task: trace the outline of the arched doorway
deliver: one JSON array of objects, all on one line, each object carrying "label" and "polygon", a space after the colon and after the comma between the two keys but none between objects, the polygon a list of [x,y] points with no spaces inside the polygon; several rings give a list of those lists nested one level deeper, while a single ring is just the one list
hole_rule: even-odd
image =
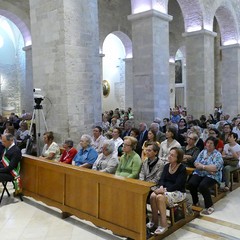
[{"label": "arched doorway", "polygon": [[21,96],[22,98],[22,85],[25,85],[25,76],[26,64],[25,53],[23,50],[24,44],[24,40],[21,33],[14,23],[5,17],[0,15],[0,41],[1,39],[0,54],[1,58],[0,59],[0,110],[2,115],[7,116],[12,112],[20,114],[22,110],[21,102],[22,102]]}]

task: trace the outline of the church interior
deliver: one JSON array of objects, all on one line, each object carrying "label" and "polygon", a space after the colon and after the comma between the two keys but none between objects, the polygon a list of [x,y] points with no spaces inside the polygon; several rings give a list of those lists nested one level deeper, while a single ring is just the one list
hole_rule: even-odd
[{"label": "church interior", "polygon": [[[13,113],[18,116],[30,116],[29,120],[36,122],[39,145],[43,146],[42,136],[46,129],[54,132],[54,140],[60,145],[67,139],[71,139],[77,144],[83,134],[91,134],[94,126],[101,125],[103,114],[116,109],[132,109],[135,127],[144,122],[149,126],[155,119],[160,119],[162,125],[164,118],[171,118],[172,111],[177,107],[197,119],[204,115],[214,115],[214,111],[218,110],[230,119],[240,118],[240,62],[240,0],[234,0],[20,0],[0,0],[0,128],[2,119],[8,119]],[[86,220],[77,217],[73,214],[65,219],[61,218],[60,203],[42,202],[41,197],[36,199],[30,194],[21,201],[17,198],[4,196],[0,206],[0,235],[2,240],[52,240],[56,239],[67,240],[81,239],[86,240],[105,240],[132,239],[128,236],[114,233],[115,226],[110,230],[105,227],[99,226]],[[240,221],[237,213],[240,190],[236,189],[228,192],[215,203],[215,212],[210,216],[198,215],[167,235],[164,239],[200,240],[217,239],[240,239]],[[136,236],[133,229],[125,229],[130,236]],[[140,231],[139,239],[145,239]],[[162,239],[152,235],[151,239]],[[100,195],[101,188],[95,192]],[[11,196],[14,190],[10,188]]]}]

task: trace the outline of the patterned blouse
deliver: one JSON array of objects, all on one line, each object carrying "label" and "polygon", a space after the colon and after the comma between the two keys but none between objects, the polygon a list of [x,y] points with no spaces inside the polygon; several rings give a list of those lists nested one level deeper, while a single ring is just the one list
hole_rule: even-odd
[{"label": "patterned blouse", "polygon": [[215,179],[219,184],[222,180],[222,175],[223,161],[221,153],[215,149],[214,150],[208,157],[207,149],[205,149],[201,151],[196,160],[195,163],[200,163],[204,165],[215,165],[217,169],[217,171],[213,173],[206,171],[204,171],[197,169],[192,173],[195,174],[196,174],[202,177],[206,177],[205,176]]}]

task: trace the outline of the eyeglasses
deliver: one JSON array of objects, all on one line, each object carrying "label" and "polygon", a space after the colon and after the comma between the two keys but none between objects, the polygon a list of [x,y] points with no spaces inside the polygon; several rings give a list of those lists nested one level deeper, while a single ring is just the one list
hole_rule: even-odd
[{"label": "eyeglasses", "polygon": [[123,146],[130,146],[132,145],[128,144],[123,143]]},{"label": "eyeglasses", "polygon": [[152,149],[146,149],[146,152],[150,152],[154,150]]}]

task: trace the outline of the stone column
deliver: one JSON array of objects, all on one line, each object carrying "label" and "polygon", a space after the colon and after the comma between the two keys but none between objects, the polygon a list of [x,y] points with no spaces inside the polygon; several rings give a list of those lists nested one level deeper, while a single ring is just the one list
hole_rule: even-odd
[{"label": "stone column", "polygon": [[125,60],[124,58],[125,64],[125,104],[126,108],[129,107],[133,108],[133,69],[132,62],[133,62],[132,58],[126,58]]},{"label": "stone column", "polygon": [[208,114],[213,113],[214,109],[214,94],[215,96],[214,87],[214,38],[216,35],[216,33],[210,31],[204,30],[188,33],[184,33],[183,36],[185,37],[186,49],[186,93],[187,109],[188,113],[193,115],[195,119],[198,118],[203,114]]},{"label": "stone column", "polygon": [[173,108],[175,107],[175,62],[169,62],[169,68],[170,76],[169,85],[170,101],[170,107]]},{"label": "stone column", "polygon": [[240,44],[236,44],[228,46],[224,46],[220,49],[222,49],[222,68],[221,66],[222,72],[221,71],[222,78],[222,100],[223,110],[224,114],[230,114],[231,117],[233,117],[240,113]]},{"label": "stone column", "polygon": [[133,56],[133,109],[136,122],[143,121],[150,124],[156,116],[162,118],[169,116],[169,108],[170,104],[169,97],[169,23],[172,19],[172,17],[154,10],[150,10],[148,11],[131,15],[127,18],[132,22]]},{"label": "stone column", "polygon": [[21,108],[22,110],[26,110],[26,112],[32,112],[34,103],[33,98],[33,81],[32,62],[32,46],[27,46],[23,48],[23,51],[25,51],[26,66],[25,75],[25,80],[21,87]]},{"label": "stone column", "polygon": [[43,102],[44,109],[49,130],[53,131],[55,136],[55,140],[60,142],[69,137],[78,142],[82,134],[86,133],[91,134],[91,129],[94,124],[101,121],[101,90],[99,46],[98,11],[97,0],[64,0],[60,1],[38,0],[30,0],[30,7],[32,39],[34,87],[41,87],[46,98]]}]

